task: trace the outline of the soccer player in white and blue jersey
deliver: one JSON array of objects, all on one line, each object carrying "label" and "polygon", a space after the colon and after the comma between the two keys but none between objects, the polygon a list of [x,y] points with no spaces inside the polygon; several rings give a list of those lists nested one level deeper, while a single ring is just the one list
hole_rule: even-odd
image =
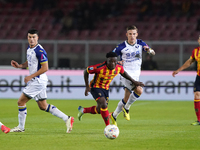
[{"label": "soccer player in white and blue jersey", "polygon": [[[113,51],[114,52],[119,56],[120,56],[121,62],[123,65],[124,69],[134,80],[139,81],[139,77],[141,72],[142,56],[143,51],[148,53],[152,55],[156,55],[155,54],[154,50],[149,47],[146,43],[139,39],[137,39],[138,34],[138,30],[136,26],[130,26],[128,27],[127,28],[127,33],[126,31],[127,40],[117,46]],[[139,98],[143,91],[143,88],[140,86],[131,85],[133,84],[128,80],[122,77],[120,77],[120,79],[122,83],[125,88],[125,91],[124,98],[119,102],[117,107],[115,111],[110,115],[113,124],[117,125],[116,119],[122,110],[123,111],[125,119],[130,120],[129,110],[131,105],[135,102],[137,98]]]},{"label": "soccer player in white and blue jersey", "polygon": [[34,98],[38,105],[40,109],[44,111],[49,112],[53,115],[60,118],[64,120],[66,124],[67,130],[66,132],[69,133],[71,132],[73,126],[74,118],[69,116],[68,116],[61,111],[53,105],[47,103],[46,99],[47,99],[46,89],[48,80],[47,76],[45,72],[48,71],[48,61],[47,54],[43,47],[38,43],[38,31],[35,29],[30,29],[28,32],[28,37],[27,35],[29,45],[27,49],[27,61],[19,65],[16,61],[12,60],[11,65],[16,68],[29,68],[29,71],[30,75],[25,77],[24,82],[27,84],[23,91],[23,92],[18,100],[18,107],[19,111],[18,116],[19,125],[10,130],[10,132],[24,132],[25,130],[25,124],[27,112],[26,103],[33,98]]}]

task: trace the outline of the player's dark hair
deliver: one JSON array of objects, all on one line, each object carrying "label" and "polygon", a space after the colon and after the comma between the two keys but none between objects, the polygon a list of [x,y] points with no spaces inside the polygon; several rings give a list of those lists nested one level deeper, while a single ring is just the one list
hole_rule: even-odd
[{"label": "player's dark hair", "polygon": [[127,27],[127,31],[130,30],[134,30],[138,31],[137,27],[133,25]]},{"label": "player's dark hair", "polygon": [[37,34],[38,36],[38,30],[34,29],[30,29],[29,28],[28,33],[33,34]]},{"label": "player's dark hair", "polygon": [[106,58],[113,57],[117,57],[117,54],[114,52],[110,52],[106,54]]}]

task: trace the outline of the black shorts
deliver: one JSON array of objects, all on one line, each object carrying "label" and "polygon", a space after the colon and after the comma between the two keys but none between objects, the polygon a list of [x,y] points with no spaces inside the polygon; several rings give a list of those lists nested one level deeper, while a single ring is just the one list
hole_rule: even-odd
[{"label": "black shorts", "polygon": [[200,91],[200,75],[199,77],[197,74],[196,79],[194,83],[194,92],[199,91]]},{"label": "black shorts", "polygon": [[100,88],[91,88],[91,91],[90,92],[95,100],[97,101],[100,97],[105,97],[107,103],[108,105],[109,99],[109,90],[104,89]]}]

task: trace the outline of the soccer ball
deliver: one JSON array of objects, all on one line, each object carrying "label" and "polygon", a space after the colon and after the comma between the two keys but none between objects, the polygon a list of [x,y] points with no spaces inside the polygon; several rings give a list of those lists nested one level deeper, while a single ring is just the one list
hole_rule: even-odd
[{"label": "soccer ball", "polygon": [[119,134],[119,130],[117,126],[113,125],[107,125],[104,130],[104,135],[109,139],[116,139],[117,138]]}]

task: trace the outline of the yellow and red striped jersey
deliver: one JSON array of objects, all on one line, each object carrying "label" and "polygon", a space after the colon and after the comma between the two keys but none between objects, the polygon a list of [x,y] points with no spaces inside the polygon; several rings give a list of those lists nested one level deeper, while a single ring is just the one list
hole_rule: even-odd
[{"label": "yellow and red striped jersey", "polygon": [[90,74],[95,74],[91,82],[90,83],[90,87],[106,89],[107,91],[109,88],[109,86],[114,77],[118,75],[119,73],[123,74],[124,73],[124,69],[122,65],[118,64],[116,65],[115,69],[111,70],[109,70],[106,64],[106,60],[105,62],[99,64],[93,65],[87,67],[87,72]]},{"label": "yellow and red striped jersey", "polygon": [[200,76],[200,47],[195,48],[192,52],[192,55],[190,57],[191,59],[195,59],[197,62],[197,75]]}]

